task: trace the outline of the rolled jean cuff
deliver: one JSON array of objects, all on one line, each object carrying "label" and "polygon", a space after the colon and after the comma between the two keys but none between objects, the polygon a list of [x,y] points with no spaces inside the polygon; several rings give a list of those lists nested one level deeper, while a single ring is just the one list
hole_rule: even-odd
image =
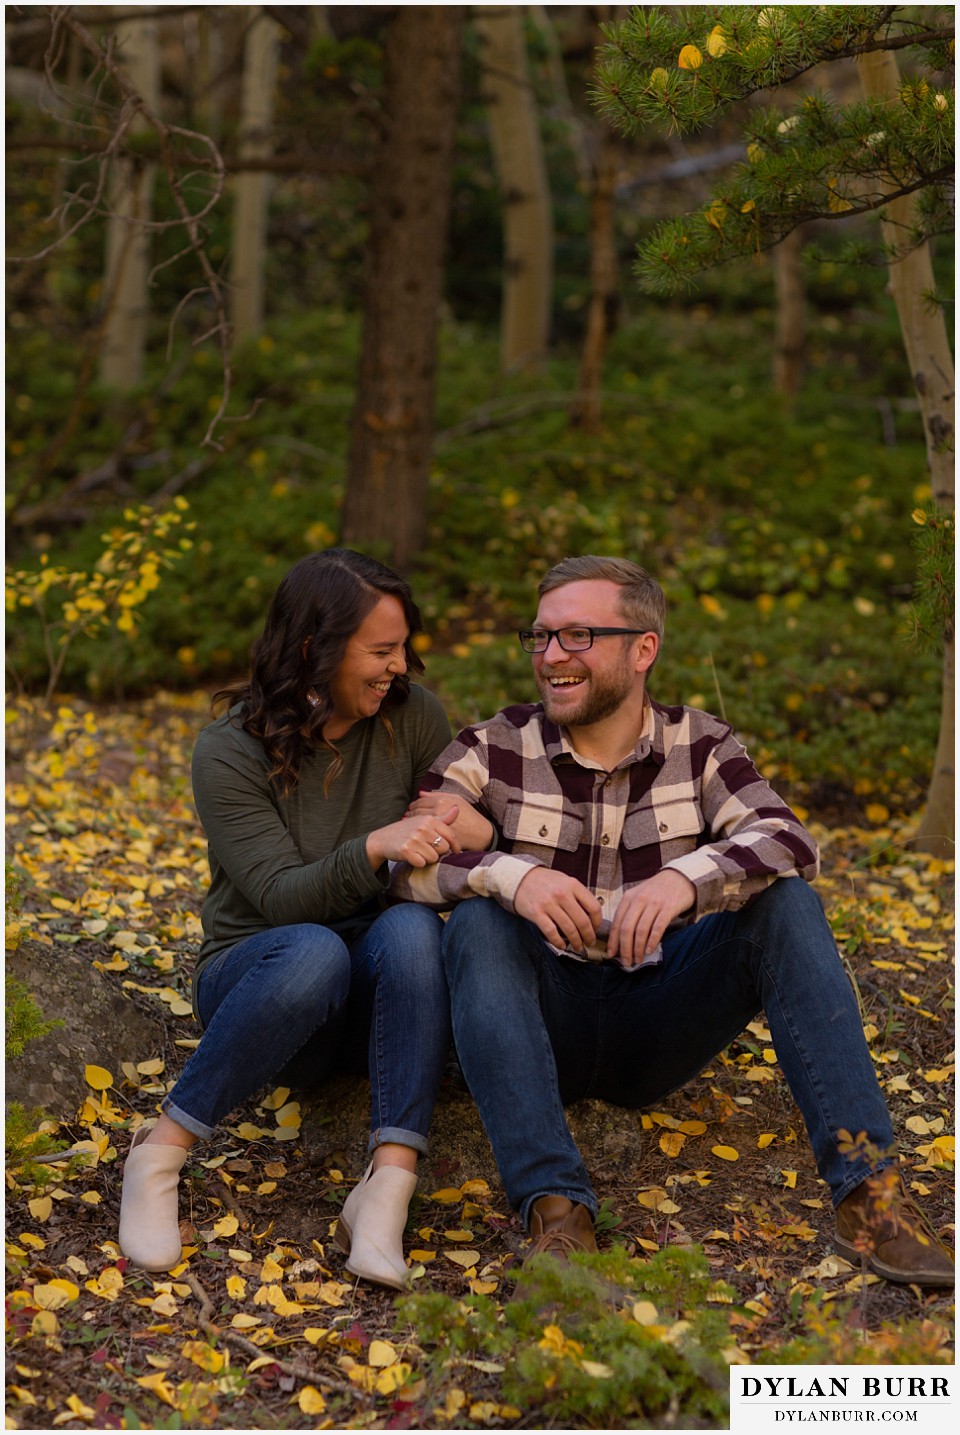
[{"label": "rolled jean cuff", "polygon": [[596,1221],[599,1207],[595,1194],[591,1191],[587,1192],[570,1188],[560,1190],[556,1189],[538,1192],[522,1202],[519,1212],[522,1226],[525,1231],[529,1232],[531,1211],[534,1203],[545,1197],[552,1196],[559,1196],[570,1200],[574,1205],[579,1204],[583,1205],[590,1213],[592,1220]]},{"label": "rolled jean cuff", "polygon": [[162,1111],[171,1119],[195,1136],[202,1139],[208,1139],[212,1137],[216,1128],[202,1123],[185,1112],[168,1098],[162,1104]]},{"label": "rolled jean cuff", "polygon": [[397,1144],[413,1148],[422,1155],[426,1155],[429,1149],[427,1138],[421,1134],[401,1128],[381,1127],[371,1132],[368,1148],[368,1152],[372,1152],[382,1144]]}]

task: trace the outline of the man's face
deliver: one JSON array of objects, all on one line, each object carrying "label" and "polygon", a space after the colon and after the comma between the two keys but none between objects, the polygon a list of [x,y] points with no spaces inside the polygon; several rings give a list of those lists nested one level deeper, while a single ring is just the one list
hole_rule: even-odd
[{"label": "man's face", "polygon": [[[571,653],[563,650],[554,636],[545,652],[532,655],[533,672],[545,713],[553,721],[567,728],[591,726],[613,715],[626,701],[638,702],[642,697],[645,673],[656,655],[656,640],[646,633],[643,637],[608,636],[595,638],[592,648]],[[587,580],[571,582],[542,596],[534,626],[554,630],[575,626],[598,627],[634,627],[624,616],[619,603],[620,587],[609,580]]]}]

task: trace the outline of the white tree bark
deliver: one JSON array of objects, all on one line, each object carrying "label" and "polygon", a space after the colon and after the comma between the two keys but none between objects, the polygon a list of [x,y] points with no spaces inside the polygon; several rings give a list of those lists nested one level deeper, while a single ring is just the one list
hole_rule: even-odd
[{"label": "white tree bark", "polygon": [[[107,230],[104,287],[106,315],[99,373],[105,385],[122,390],[134,388],[142,381],[149,315],[148,279],[150,267],[150,234],[146,226],[151,217],[155,164],[126,158],[116,164],[110,187],[110,217]],[[159,108],[160,73],[158,25],[154,19],[127,19],[117,23],[118,58],[141,96],[154,111]],[[129,131],[133,136],[141,129],[135,118]]]},{"label": "white tree bark", "polygon": [[[265,170],[243,170],[235,182],[235,201],[232,230],[231,295],[231,319],[235,343],[261,330],[264,316],[266,243],[271,177]],[[263,7],[250,7],[250,21],[246,40],[241,100],[239,159],[248,161],[268,158],[272,151],[271,131],[274,111],[274,95],[279,47],[279,27]]]},{"label": "white tree bark", "polygon": [[[889,285],[897,310],[910,369],[923,421],[933,497],[939,506],[954,510],[954,366],[942,309],[928,301],[935,288],[929,244],[907,247],[914,216],[914,198],[910,196],[890,201],[882,227],[883,239],[890,252]],[[914,842],[919,849],[944,858],[954,856],[955,712],[955,659],[953,632],[945,634],[944,675],[939,739],[925,808]],[[861,84],[867,97],[885,97],[896,104],[901,82],[896,57],[889,51],[862,56],[860,63]]]},{"label": "white tree bark", "polygon": [[539,118],[529,77],[520,6],[496,6],[474,10],[474,22],[481,45],[481,58],[485,68],[483,90],[487,105],[492,150],[504,206],[504,269],[501,323],[501,363],[505,372],[542,365],[547,353],[553,283],[553,229],[552,206],[540,131]]}]

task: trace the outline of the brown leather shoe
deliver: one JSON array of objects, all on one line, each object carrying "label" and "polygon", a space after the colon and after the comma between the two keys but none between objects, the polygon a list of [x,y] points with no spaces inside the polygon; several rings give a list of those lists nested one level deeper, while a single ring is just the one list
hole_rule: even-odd
[{"label": "brown leather shoe", "polygon": [[531,1209],[530,1228],[531,1244],[524,1260],[524,1265],[536,1255],[546,1252],[566,1261],[572,1251],[596,1252],[597,1247],[593,1220],[588,1210],[581,1204],[574,1205],[569,1199],[559,1196],[544,1196],[535,1201]]},{"label": "brown leather shoe", "polygon": [[865,1261],[868,1270],[890,1281],[927,1287],[954,1287],[955,1279],[953,1256],[937,1237],[914,1201],[908,1197],[898,1176],[884,1178],[884,1173],[866,1180],[839,1205],[836,1212],[836,1249],[847,1259],[858,1266]]}]

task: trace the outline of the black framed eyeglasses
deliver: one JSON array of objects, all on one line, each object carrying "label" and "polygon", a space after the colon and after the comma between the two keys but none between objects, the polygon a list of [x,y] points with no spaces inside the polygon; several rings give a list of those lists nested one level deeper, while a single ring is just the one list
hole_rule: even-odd
[{"label": "black framed eyeglasses", "polygon": [[522,648],[528,653],[542,653],[547,649],[552,638],[556,637],[561,648],[568,652],[584,651],[591,648],[596,637],[631,635],[638,635],[650,631],[617,627],[586,627],[578,626],[553,630],[541,629],[521,630],[518,635]]}]

